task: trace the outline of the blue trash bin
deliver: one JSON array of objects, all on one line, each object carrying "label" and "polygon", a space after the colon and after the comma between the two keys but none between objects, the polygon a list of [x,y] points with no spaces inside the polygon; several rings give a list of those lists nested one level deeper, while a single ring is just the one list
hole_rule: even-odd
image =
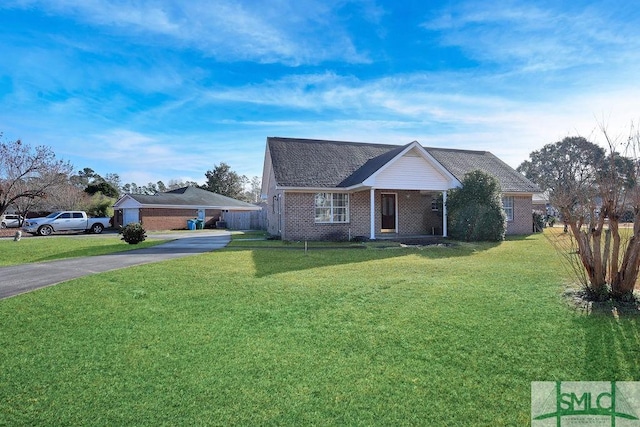
[{"label": "blue trash bin", "polygon": [[187,222],[187,229],[190,230],[195,230],[196,228],[196,221],[192,219],[188,219]]}]

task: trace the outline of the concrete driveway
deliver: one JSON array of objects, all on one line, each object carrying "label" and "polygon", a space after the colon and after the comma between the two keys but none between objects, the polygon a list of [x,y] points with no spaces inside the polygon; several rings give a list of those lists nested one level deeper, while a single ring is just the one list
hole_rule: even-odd
[{"label": "concrete driveway", "polygon": [[143,264],[158,262],[211,251],[225,247],[230,241],[231,235],[228,231],[216,230],[178,233],[156,234],[149,235],[148,239],[175,239],[168,242],[150,248],[138,249],[106,255],[68,259],[4,267],[0,267],[0,299],[6,298],[87,275]]}]

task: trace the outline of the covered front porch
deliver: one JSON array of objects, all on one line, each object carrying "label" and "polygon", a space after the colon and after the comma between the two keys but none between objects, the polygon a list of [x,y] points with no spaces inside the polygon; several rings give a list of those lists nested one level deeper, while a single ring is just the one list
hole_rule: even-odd
[{"label": "covered front porch", "polygon": [[447,237],[447,214],[446,207],[447,191],[460,185],[457,179],[415,141],[361,182],[361,188],[369,193],[369,237],[372,241],[384,233],[437,235]]},{"label": "covered front porch", "polygon": [[369,193],[369,239],[374,240],[395,239],[402,238],[447,237],[447,219],[446,204],[447,192],[434,190],[391,190],[370,188]]}]

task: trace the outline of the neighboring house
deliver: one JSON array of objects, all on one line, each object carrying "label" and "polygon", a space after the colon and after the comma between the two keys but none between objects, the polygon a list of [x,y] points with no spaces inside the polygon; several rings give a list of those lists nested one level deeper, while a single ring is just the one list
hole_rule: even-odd
[{"label": "neighboring house", "polygon": [[424,147],[415,141],[403,146],[366,143],[269,137],[267,141],[262,181],[262,192],[267,204],[267,231],[286,240],[304,240],[341,239],[361,236],[373,239],[389,236],[426,235],[447,236],[446,196],[448,190],[460,186],[465,174],[474,170],[482,170],[495,176],[501,184],[504,208],[508,219],[507,234],[527,234],[532,232],[532,194],[540,192],[537,186],[489,152]]},{"label": "neighboring house", "polygon": [[122,226],[136,222],[141,222],[146,230],[159,230],[182,229],[187,228],[187,219],[201,219],[206,227],[211,228],[218,226],[224,228],[224,213],[229,212],[243,212],[256,211],[262,209],[261,207],[195,187],[190,186],[153,195],[131,194],[126,194],[118,199],[114,206],[114,226]]},{"label": "neighboring house", "polygon": [[554,215],[555,211],[550,205],[548,192],[544,192],[542,193],[537,193],[533,194],[532,199],[533,210],[541,212],[546,215]]},{"label": "neighboring house", "polygon": [[546,213],[546,212],[548,205],[548,198],[545,193],[535,193],[532,197],[532,206],[533,210],[544,212]]}]

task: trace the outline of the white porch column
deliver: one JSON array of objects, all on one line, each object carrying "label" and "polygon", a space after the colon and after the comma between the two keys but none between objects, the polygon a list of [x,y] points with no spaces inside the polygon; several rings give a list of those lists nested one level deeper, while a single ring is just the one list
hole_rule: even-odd
[{"label": "white porch column", "polygon": [[375,192],[374,188],[371,188],[370,191],[370,238],[371,240],[375,240]]},{"label": "white porch column", "polygon": [[447,208],[446,204],[447,200],[447,192],[446,190],[442,192],[443,196],[443,237],[447,237]]}]

